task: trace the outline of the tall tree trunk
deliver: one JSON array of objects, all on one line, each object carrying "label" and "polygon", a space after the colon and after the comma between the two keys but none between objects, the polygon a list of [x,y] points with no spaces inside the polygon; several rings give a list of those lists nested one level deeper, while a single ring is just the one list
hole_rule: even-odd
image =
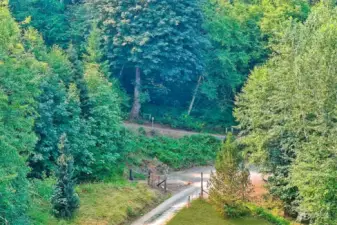
[{"label": "tall tree trunk", "polygon": [[193,96],[191,101],[190,104],[188,111],[188,115],[190,115],[193,108],[194,104],[198,91],[199,88],[201,83],[202,76],[199,76],[198,82],[196,88],[195,88]]},{"label": "tall tree trunk", "polygon": [[133,106],[130,115],[130,119],[133,120],[138,119],[139,117],[141,107],[140,98],[141,80],[141,72],[139,67],[136,67],[135,77],[134,94]]}]

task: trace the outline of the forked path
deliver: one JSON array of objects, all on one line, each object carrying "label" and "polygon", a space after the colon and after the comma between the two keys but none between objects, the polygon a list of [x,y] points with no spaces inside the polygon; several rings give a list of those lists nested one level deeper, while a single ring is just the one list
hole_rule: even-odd
[{"label": "forked path", "polygon": [[[161,204],[131,224],[134,225],[164,225],[180,210],[188,204],[188,195],[193,199],[199,197],[201,189],[201,171],[204,175],[204,186],[206,189],[207,182],[209,179],[211,171],[215,169],[212,167],[197,167],[185,170],[171,173],[168,177],[167,185],[169,190],[173,193],[173,196],[165,201]],[[257,198],[261,197],[265,193],[264,182],[261,174],[253,171],[251,171],[251,181],[253,185],[254,191],[251,197]]]},{"label": "forked path", "polygon": [[135,221],[132,225],[163,225],[175,215],[175,213],[185,207],[188,201],[188,196],[191,196],[191,198],[196,198],[199,196],[201,188],[201,172],[205,173],[204,174],[204,185],[206,188],[206,183],[209,178],[211,171],[214,167],[198,167],[189,169],[182,171],[174,172],[168,175],[167,185],[169,190],[173,192],[173,196],[165,201],[161,204],[142,217]]}]

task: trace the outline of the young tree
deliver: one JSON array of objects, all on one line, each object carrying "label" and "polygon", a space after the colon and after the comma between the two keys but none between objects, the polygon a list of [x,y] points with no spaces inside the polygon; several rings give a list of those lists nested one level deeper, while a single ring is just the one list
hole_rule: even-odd
[{"label": "young tree", "polygon": [[60,153],[57,164],[58,163],[57,182],[52,199],[53,212],[56,217],[68,219],[71,218],[76,209],[79,207],[79,200],[78,196],[75,192],[74,188],[73,171],[73,163],[74,163],[72,155],[70,151],[66,134],[62,134],[58,146]]},{"label": "young tree", "polygon": [[234,141],[233,134],[229,133],[217,156],[215,168],[216,168],[216,173],[211,174],[210,183],[210,200],[216,207],[219,211],[227,217],[237,217],[247,213],[247,209],[241,204],[246,201],[247,201],[249,192],[251,191],[251,185],[249,175],[249,171],[244,165],[244,161],[240,151],[237,145]]},{"label": "young tree", "polygon": [[45,66],[36,59],[33,54],[26,51],[22,42],[21,30],[12,17],[8,9],[8,1],[1,1],[0,6],[0,224],[5,224],[20,225],[29,223],[26,212],[29,205],[28,198],[28,182],[26,178],[28,170],[25,161],[27,157],[33,149],[37,139],[33,131],[34,119],[36,116],[36,102],[35,98],[39,95],[39,84],[45,71]]}]

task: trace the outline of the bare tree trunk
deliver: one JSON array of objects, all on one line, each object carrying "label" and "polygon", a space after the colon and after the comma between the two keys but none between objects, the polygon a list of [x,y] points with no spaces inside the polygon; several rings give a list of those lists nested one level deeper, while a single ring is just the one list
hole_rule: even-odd
[{"label": "bare tree trunk", "polygon": [[193,108],[194,104],[198,91],[199,88],[201,83],[202,76],[199,76],[198,82],[196,88],[195,88],[193,96],[188,110],[188,115],[190,115]]},{"label": "bare tree trunk", "polygon": [[134,97],[133,106],[130,115],[130,119],[133,120],[138,119],[139,117],[141,107],[140,98],[141,79],[140,69],[139,67],[136,67],[135,80],[134,93]]}]

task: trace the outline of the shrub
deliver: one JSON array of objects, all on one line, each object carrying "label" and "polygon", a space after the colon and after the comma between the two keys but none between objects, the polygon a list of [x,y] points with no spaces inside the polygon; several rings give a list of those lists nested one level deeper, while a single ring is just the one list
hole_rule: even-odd
[{"label": "shrub", "polygon": [[250,211],[248,207],[241,203],[237,203],[235,204],[225,204],[223,209],[225,217],[228,218],[236,218],[246,216],[250,214]]},{"label": "shrub", "polygon": [[253,215],[260,217],[272,223],[272,224],[279,225],[290,225],[290,222],[282,217],[276,216],[264,209],[265,208],[260,207],[250,204],[248,205],[247,205]]},{"label": "shrub", "polygon": [[195,166],[211,165],[214,161],[217,152],[220,147],[220,141],[215,138],[211,136],[199,135],[187,136],[180,139],[177,139],[159,136],[152,137],[148,137],[142,134],[138,136],[132,136],[131,138],[137,153],[133,158],[133,163],[139,163],[139,157],[141,154],[143,158],[156,158],[160,161],[175,169],[189,168]]}]

